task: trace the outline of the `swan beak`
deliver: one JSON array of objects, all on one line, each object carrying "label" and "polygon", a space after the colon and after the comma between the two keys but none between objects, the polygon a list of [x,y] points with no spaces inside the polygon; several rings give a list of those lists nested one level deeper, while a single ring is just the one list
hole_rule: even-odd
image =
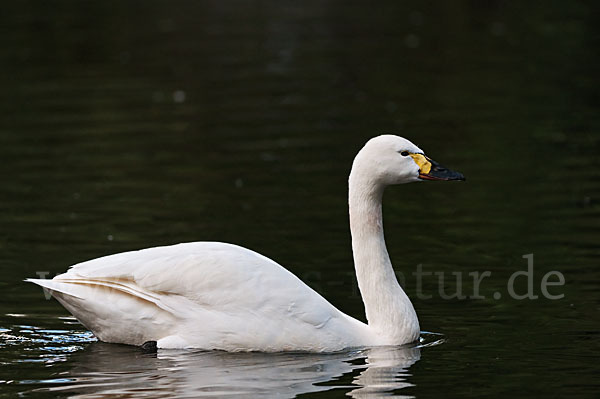
[{"label": "swan beak", "polygon": [[445,181],[456,180],[465,180],[465,177],[461,173],[453,171],[444,167],[431,159],[422,154],[410,154],[410,155],[420,168],[419,173],[419,178],[423,180],[441,180]]}]

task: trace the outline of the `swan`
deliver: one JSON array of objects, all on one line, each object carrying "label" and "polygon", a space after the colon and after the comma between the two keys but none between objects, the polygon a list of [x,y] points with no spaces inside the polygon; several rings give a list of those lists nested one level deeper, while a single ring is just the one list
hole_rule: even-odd
[{"label": "swan", "polygon": [[157,348],[196,348],[209,350],[274,352],[287,351],[329,352],[355,347],[370,347],[407,344],[417,340],[420,333],[418,318],[411,301],[398,283],[385,245],[382,218],[382,196],[386,186],[425,180],[464,180],[463,175],[445,168],[428,158],[419,147],[401,137],[387,134],[371,138],[355,157],[349,178],[349,212],[355,270],[366,313],[367,324],[343,313],[290,272],[272,260],[246,248],[222,242],[191,242],[115,254],[76,264],[52,279],[26,279],[45,288],[74,316],[101,341]]}]

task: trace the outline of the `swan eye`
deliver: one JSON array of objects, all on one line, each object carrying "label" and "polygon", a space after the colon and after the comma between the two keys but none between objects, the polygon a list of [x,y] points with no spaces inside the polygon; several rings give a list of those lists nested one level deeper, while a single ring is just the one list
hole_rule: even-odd
[{"label": "swan eye", "polygon": [[405,150],[403,151],[402,151],[399,153],[403,156],[408,156],[409,154],[409,152]]}]

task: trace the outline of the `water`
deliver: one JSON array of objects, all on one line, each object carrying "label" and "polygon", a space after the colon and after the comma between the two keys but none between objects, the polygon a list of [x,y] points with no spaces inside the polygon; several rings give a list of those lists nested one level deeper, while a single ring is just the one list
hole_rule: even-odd
[{"label": "water", "polygon": [[[598,37],[595,2],[547,2],[535,5],[463,1],[446,4],[390,1],[367,7],[359,2],[214,2],[77,3],[53,2],[10,2],[3,5],[0,63],[0,271],[0,397],[194,397],[206,395],[361,397],[466,397],[597,396],[598,387],[600,189],[599,164]],[[145,354],[135,348],[101,343],[37,288],[22,282],[23,278],[60,273],[71,264],[115,252],[186,241],[217,240],[240,244],[276,259],[348,314],[365,319],[353,276],[346,208],[347,177],[353,156],[370,136],[391,131],[415,141],[436,161],[466,174],[466,183],[422,183],[388,189],[384,205],[386,237],[391,257],[426,331],[420,345],[403,348],[364,349],[326,355],[298,354],[234,354],[192,351]],[[507,284],[514,272],[527,270],[526,254],[533,254],[532,294],[538,299],[514,299]],[[548,293],[562,299],[546,299],[541,288],[544,276],[555,270],[564,275],[564,285],[548,286]],[[515,279],[514,292],[522,296],[529,290],[526,275]],[[476,292],[470,272],[487,273]]]}]

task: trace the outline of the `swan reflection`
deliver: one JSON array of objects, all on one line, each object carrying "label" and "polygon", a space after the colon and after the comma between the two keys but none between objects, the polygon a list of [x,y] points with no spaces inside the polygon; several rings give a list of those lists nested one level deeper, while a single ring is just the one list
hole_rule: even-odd
[{"label": "swan reflection", "polygon": [[413,385],[407,381],[409,367],[420,359],[420,346],[382,347],[327,354],[293,353],[232,353],[213,351],[180,351],[166,350],[151,354],[141,352],[138,348],[94,342],[70,358],[72,369],[57,376],[62,384],[47,389],[55,392],[68,393],[73,399],[91,394],[95,397],[147,397],[160,398],[167,397],[192,398],[206,395],[222,397],[237,396],[289,398],[299,394],[337,389],[346,389],[351,397],[366,398],[390,397],[391,392]]},{"label": "swan reflection", "polygon": [[368,398],[393,397],[402,398],[408,396],[392,396],[389,392],[412,386],[414,386],[407,379],[410,375],[407,369],[413,364],[420,359],[420,351],[419,347],[408,348],[396,347],[378,347],[369,349],[365,361],[367,366],[354,379],[353,384],[358,387],[349,392],[351,397],[358,398]]}]

